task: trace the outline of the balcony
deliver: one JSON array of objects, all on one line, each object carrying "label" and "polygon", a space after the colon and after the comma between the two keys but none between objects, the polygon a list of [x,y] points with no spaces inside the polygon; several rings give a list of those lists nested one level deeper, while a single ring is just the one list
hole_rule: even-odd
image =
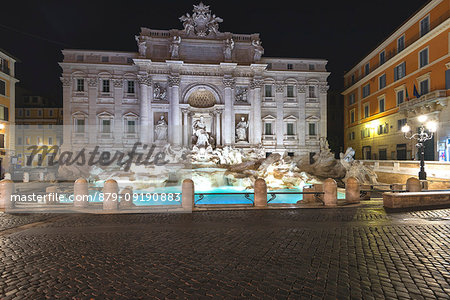
[{"label": "balcony", "polygon": [[446,11],[443,15],[431,22],[430,23],[429,30],[426,34],[422,35],[419,32],[413,36],[409,37],[409,39],[405,40],[405,44],[403,49],[399,50],[395,48],[385,53],[385,60],[382,64],[378,63],[370,67],[369,71],[366,75],[365,73],[358,76],[355,75],[354,81],[346,82],[343,87],[346,89],[357,83],[357,82],[371,74],[375,70],[382,65],[387,63],[390,59],[394,58],[398,54],[404,51],[410,46],[423,37],[427,36],[430,32],[450,17],[450,11]]},{"label": "balcony", "polygon": [[404,102],[399,105],[399,111],[404,113],[407,117],[408,116],[412,117],[417,115],[430,113],[436,111],[441,111],[447,104],[447,94],[446,90],[434,90],[418,98],[415,98],[408,101]]},{"label": "balcony", "polygon": [[0,65],[0,71],[8,75],[10,75],[10,70],[8,66],[6,65],[2,65],[4,64]]}]

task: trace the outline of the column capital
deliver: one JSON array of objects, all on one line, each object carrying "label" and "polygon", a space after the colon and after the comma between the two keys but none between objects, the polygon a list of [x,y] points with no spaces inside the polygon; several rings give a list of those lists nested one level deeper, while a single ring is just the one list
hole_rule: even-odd
[{"label": "column capital", "polygon": [[180,85],[180,76],[178,75],[170,75],[168,79],[168,83],[169,87],[178,86]]},{"label": "column capital", "polygon": [[227,76],[226,75],[223,79],[223,83],[226,88],[234,88],[235,82],[235,78]]},{"label": "column capital", "polygon": [[123,88],[123,79],[113,79],[113,82],[114,88]]},{"label": "column capital", "polygon": [[251,89],[260,88],[262,87],[264,83],[264,79],[260,78],[253,78],[253,79],[250,84],[250,87]]},{"label": "column capital", "polygon": [[282,82],[276,82],[275,88],[276,86],[276,92],[279,93],[283,93],[284,91],[284,83]]},{"label": "column capital", "polygon": [[188,108],[185,108],[181,109],[181,110],[183,114],[189,114],[190,110]]},{"label": "column capital", "polygon": [[88,85],[90,87],[97,87],[98,85],[98,78],[96,77],[92,77],[87,79]]},{"label": "column capital", "polygon": [[319,84],[319,92],[322,93],[327,93],[327,92],[329,88],[329,86],[325,84],[321,84],[320,86]]},{"label": "column capital", "polygon": [[306,91],[306,85],[302,83],[303,84],[299,84],[297,87],[298,92],[301,93],[305,93]]},{"label": "column capital", "polygon": [[145,85],[149,85],[148,86],[152,84],[152,80],[151,76],[150,76],[147,74],[140,74],[136,77],[138,77],[138,80],[139,84]]},{"label": "column capital", "polygon": [[60,77],[60,79],[62,83],[63,86],[66,87],[67,87],[71,85],[71,79],[67,76],[62,76],[64,77]]}]

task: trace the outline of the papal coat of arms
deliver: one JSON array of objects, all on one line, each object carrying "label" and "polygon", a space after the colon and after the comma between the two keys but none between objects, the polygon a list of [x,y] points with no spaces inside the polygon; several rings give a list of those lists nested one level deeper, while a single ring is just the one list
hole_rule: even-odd
[{"label": "papal coat of arms", "polygon": [[194,5],[194,7],[192,16],[188,13],[179,18],[183,24],[185,35],[194,35],[204,37],[209,35],[218,33],[219,24],[224,20],[211,14],[210,8],[202,3],[198,5]]}]

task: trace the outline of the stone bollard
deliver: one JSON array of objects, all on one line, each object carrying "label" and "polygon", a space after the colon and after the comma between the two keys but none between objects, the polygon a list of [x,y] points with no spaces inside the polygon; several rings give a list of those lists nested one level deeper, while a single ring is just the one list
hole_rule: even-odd
[{"label": "stone bollard", "polygon": [[414,177],[409,177],[406,183],[406,191],[409,192],[421,192],[421,184],[420,180]]},{"label": "stone bollard", "polygon": [[331,178],[329,178],[324,181],[323,185],[324,189],[324,205],[332,207],[337,206],[337,184],[335,180]]},{"label": "stone bollard", "polygon": [[[298,203],[310,204],[315,202],[315,195],[313,194],[303,194],[303,200],[300,202]],[[303,192],[314,192],[315,190],[315,188],[313,187],[305,187],[307,186],[303,187]]]},{"label": "stone bollard", "polygon": [[182,183],[182,208],[187,211],[192,211],[194,205],[195,199],[195,188],[193,180],[189,179],[184,179]]},{"label": "stone bollard", "polygon": [[360,203],[360,186],[358,180],[354,177],[349,177],[345,185],[345,190],[346,202],[349,203]]},{"label": "stone bollard", "polygon": [[398,183],[395,183],[391,185],[391,190],[394,192],[399,192],[403,190],[403,185]]},{"label": "stone bollard", "polygon": [[14,182],[8,179],[4,179],[0,181],[0,209],[5,209],[5,210],[14,208],[15,206],[15,202],[12,196],[14,192]]},{"label": "stone bollard", "polygon": [[57,197],[57,187],[55,186],[50,186],[46,187],[46,195],[44,196],[44,200],[45,204],[54,204],[59,203],[59,199]]},{"label": "stone bollard", "polygon": [[254,187],[254,201],[255,207],[266,207],[267,205],[267,186],[265,180],[261,178],[259,178],[255,180]]},{"label": "stone bollard", "polygon": [[89,203],[89,199],[88,184],[87,180],[84,178],[78,178],[74,183],[74,198],[73,203],[75,208],[76,207],[83,208],[88,207]]},{"label": "stone bollard", "polygon": [[120,192],[121,196],[119,205],[120,209],[127,209],[132,207],[135,206],[133,202],[133,191],[131,187],[126,187]]},{"label": "stone bollard", "polygon": [[29,175],[29,173],[28,172],[24,172],[23,175],[23,181],[24,183],[28,183],[30,178]]},{"label": "stone bollard", "polygon": [[11,173],[8,173],[8,172],[4,174],[4,179],[9,180],[11,180]]},{"label": "stone bollard", "polygon": [[103,189],[103,210],[118,210],[119,204],[119,188],[117,183],[118,182],[112,179],[108,179],[110,180],[105,181]]}]

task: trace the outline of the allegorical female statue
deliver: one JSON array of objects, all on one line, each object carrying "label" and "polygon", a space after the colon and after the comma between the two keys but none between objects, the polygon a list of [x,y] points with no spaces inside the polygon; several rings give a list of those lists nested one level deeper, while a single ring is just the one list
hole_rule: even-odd
[{"label": "allegorical female statue", "polygon": [[209,134],[206,130],[206,124],[204,123],[204,119],[202,115],[199,120],[194,121],[193,126],[193,135],[196,137],[195,146],[200,147],[206,147],[210,146],[209,138],[210,138]]},{"label": "allegorical female statue", "polygon": [[247,134],[248,122],[244,120],[246,119],[243,117],[241,117],[241,121],[236,125],[236,137],[237,141],[247,141]]},{"label": "allegorical female statue", "polygon": [[156,134],[155,140],[167,140],[167,132],[168,126],[166,121],[165,120],[163,114],[158,121],[156,126],[155,127],[155,136]]}]

